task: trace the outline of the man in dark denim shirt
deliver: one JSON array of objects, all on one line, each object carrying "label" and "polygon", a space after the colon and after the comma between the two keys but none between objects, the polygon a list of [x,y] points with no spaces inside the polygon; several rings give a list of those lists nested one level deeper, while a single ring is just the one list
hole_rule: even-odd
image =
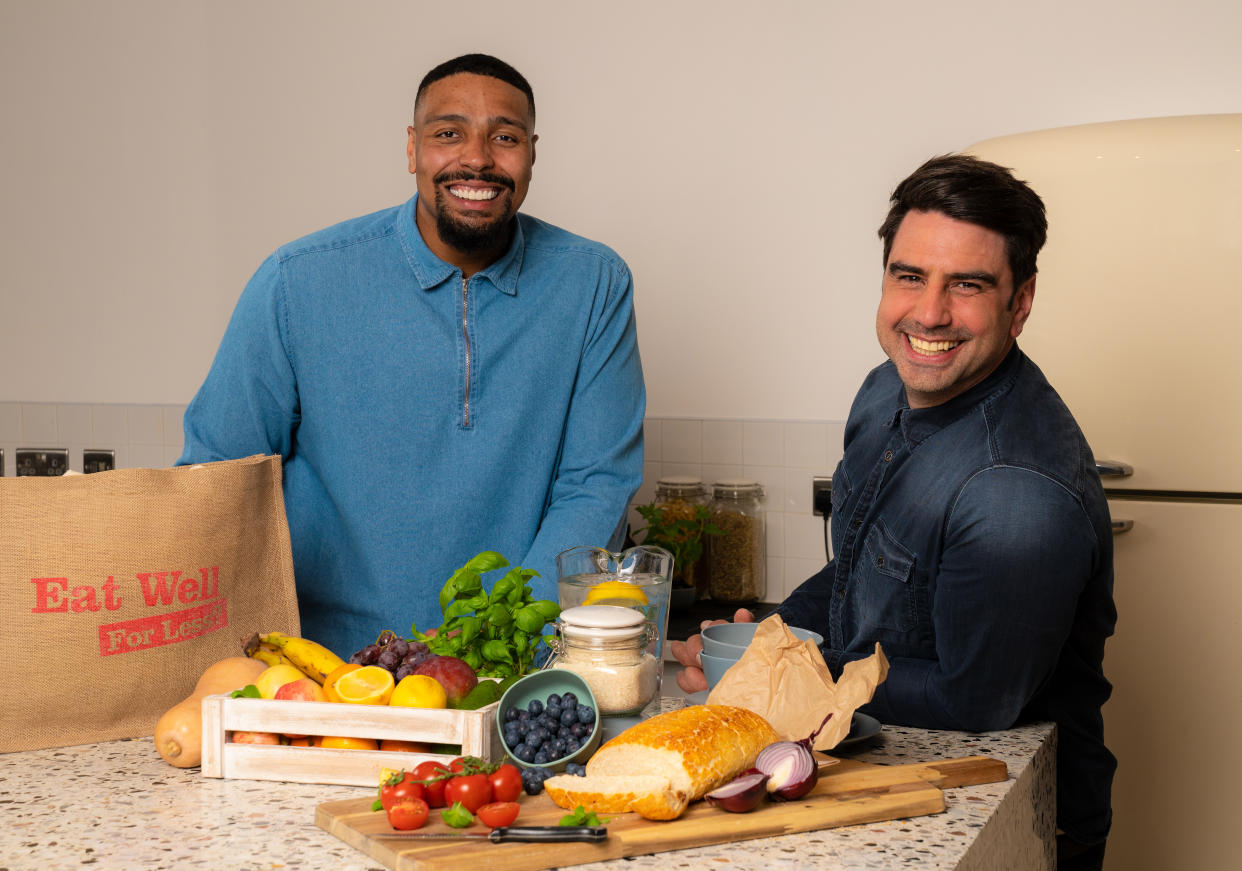
[{"label": "man in dark denim shirt", "polygon": [[[885,270],[876,331],[890,360],[870,373],[853,403],[845,431],[844,455],[833,476],[831,525],[834,559],[777,608],[786,623],[819,631],[826,639],[821,651],[834,675],[850,660],[868,656],[879,641],[892,667],[865,711],[886,723],[928,728],[979,731],[1004,729],[1024,721],[1049,720],[1058,723],[1058,818],[1062,867],[1099,867],[1110,822],[1110,787],[1116,762],[1103,743],[1101,708],[1112,690],[1102,671],[1104,645],[1115,624],[1111,533],[1108,509],[1090,448],[1065,404],[1015,342],[1032,308],[1037,255],[1047,233],[1043,205],[1036,193],[996,165],[959,156],[932,159],[898,187],[882,230]],[[683,687],[698,690],[699,674],[683,672]]]}]

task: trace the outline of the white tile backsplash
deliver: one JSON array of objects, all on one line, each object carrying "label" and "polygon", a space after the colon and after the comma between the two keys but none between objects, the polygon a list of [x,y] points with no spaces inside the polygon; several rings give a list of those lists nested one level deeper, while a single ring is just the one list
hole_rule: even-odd
[{"label": "white tile backsplash", "polygon": [[703,461],[703,421],[684,419],[664,419],[662,423],[662,461],[666,463],[676,463],[700,465]]},{"label": "white tile backsplash", "polygon": [[70,469],[83,472],[83,451],[93,449],[113,450],[117,468],[159,468],[172,466],[181,454],[183,445],[182,418],[185,405],[110,405],[75,403],[42,403],[0,402],[0,446],[4,451],[4,476],[14,477],[16,462],[15,453],[18,448],[63,448],[70,452]]},{"label": "white tile backsplash", "polygon": [[651,502],[656,479],[672,475],[696,475],[710,488],[715,481],[739,477],[758,481],[765,493],[767,589],[764,601],[779,602],[826,563],[823,518],[812,515],[811,490],[813,477],[831,475],[841,454],[844,423],[832,421],[793,421],[697,420],[685,418],[648,418],[644,432],[654,432],[658,425],[661,436],[659,461],[648,450],[644,481],[634,504]]},{"label": "white tile backsplash", "polygon": [[[698,476],[709,489],[715,481],[738,477],[757,481],[764,489],[767,524],[767,601],[777,602],[824,565],[823,520],[811,514],[811,478],[831,474],[842,452],[843,422],[652,418],[644,420],[645,459],[643,480],[633,504],[646,504],[653,499],[657,479],[673,475]],[[121,405],[0,402],[0,446],[4,451],[4,475],[13,477],[17,447],[57,447],[70,449],[70,467],[81,472],[84,448],[113,449],[118,468],[172,466],[182,453],[184,405]],[[629,518],[636,528],[642,521],[632,509]]]},{"label": "white tile backsplash", "polygon": [[23,446],[35,448],[46,447],[60,447],[57,420],[57,410],[55,404],[45,403],[21,403]]}]

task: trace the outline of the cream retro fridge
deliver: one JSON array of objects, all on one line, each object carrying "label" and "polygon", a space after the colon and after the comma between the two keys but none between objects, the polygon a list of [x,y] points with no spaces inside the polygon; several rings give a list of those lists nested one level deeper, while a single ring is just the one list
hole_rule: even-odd
[{"label": "cream retro fridge", "polygon": [[1049,240],[1040,261],[1033,312],[1019,343],[1044,371],[1079,420],[1101,466],[1114,526],[1117,631],[1106,647],[1105,670],[1115,689],[1104,711],[1107,742],[1120,761],[1114,788],[1114,824],[1104,867],[1110,871],[1141,869],[1217,869],[1237,867],[1242,823],[1242,375],[1242,114],[1133,120],[1054,129],[988,140],[966,150],[1012,168],[1042,195],[1049,211]]}]

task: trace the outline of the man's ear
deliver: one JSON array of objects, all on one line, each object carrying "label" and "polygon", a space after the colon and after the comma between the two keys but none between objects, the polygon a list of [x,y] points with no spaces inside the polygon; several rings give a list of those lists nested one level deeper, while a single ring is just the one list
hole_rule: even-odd
[{"label": "man's ear", "polygon": [[1036,285],[1036,276],[1032,276],[1015,291],[1011,307],[1013,311],[1013,317],[1009,333],[1010,337],[1015,339],[1020,335],[1031,312]]},{"label": "man's ear", "polygon": [[536,144],[538,140],[539,136],[536,134],[531,136],[531,165],[533,166],[535,162],[536,156]]},{"label": "man's ear", "polygon": [[416,135],[414,126],[407,127],[407,138],[408,136],[407,147],[408,169],[410,174],[416,173]]}]

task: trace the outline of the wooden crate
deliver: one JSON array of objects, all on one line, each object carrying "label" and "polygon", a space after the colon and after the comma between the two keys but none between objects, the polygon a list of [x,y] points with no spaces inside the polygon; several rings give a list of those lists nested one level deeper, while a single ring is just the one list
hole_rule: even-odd
[{"label": "wooden crate", "polygon": [[228,739],[233,730],[418,741],[433,744],[461,744],[461,754],[501,762],[505,755],[495,716],[498,702],[476,710],[423,709],[337,703],[235,698],[223,694],[206,697],[202,702],[203,720],[202,774],[209,777],[283,781],[343,785],[376,786],[382,768],[412,768],[424,760],[451,761],[457,754],[357,750],[231,743]]}]

